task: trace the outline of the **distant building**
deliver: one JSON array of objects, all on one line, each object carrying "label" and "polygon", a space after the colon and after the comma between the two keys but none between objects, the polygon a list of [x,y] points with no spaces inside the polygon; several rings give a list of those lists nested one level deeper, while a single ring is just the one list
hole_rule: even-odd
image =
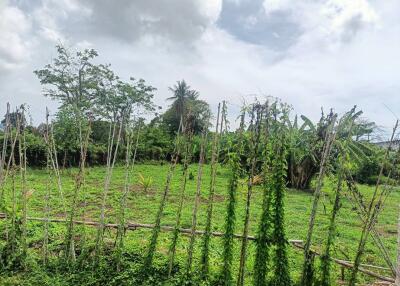
[{"label": "distant building", "polygon": [[[380,147],[384,148],[388,148],[390,145],[390,141],[381,141],[383,142],[378,142],[372,143]],[[392,144],[391,145],[391,149],[395,150],[399,150],[400,146],[400,139],[396,139],[398,140],[393,140]]]}]

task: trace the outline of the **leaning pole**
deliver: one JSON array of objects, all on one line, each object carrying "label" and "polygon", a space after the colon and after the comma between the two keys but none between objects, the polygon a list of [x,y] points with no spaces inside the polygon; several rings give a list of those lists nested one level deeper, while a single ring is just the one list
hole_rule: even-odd
[{"label": "leaning pole", "polygon": [[397,256],[397,262],[396,273],[395,286],[400,286],[400,215],[399,213],[398,224],[398,239]]}]

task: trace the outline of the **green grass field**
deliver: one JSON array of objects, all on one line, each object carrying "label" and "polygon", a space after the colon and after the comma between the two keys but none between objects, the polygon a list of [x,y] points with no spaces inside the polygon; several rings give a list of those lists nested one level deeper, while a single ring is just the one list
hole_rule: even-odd
[{"label": "green grass field", "polygon": [[[140,164],[135,166],[132,178],[133,185],[129,197],[127,215],[127,221],[153,224],[155,218],[169,165]],[[337,236],[334,248],[334,257],[352,261],[356,250],[361,230],[361,223],[355,211],[348,200],[344,198],[337,222]],[[290,189],[286,193],[285,206],[286,231],[288,239],[305,239],[312,200],[312,193]],[[81,191],[80,219],[98,221],[105,174],[105,167],[87,168],[85,187]],[[386,202],[385,208],[378,221],[377,228],[394,261],[396,256],[397,238],[397,219],[399,210],[400,194],[396,188]],[[46,183],[47,175],[44,170],[28,170],[29,207],[28,216],[35,217],[44,217]],[[327,179],[325,184],[316,222],[313,249],[322,250],[327,236],[327,230],[332,204],[334,183]],[[224,232],[227,186],[229,174],[227,169],[219,167],[217,179],[213,221],[213,230]],[[116,223],[119,200],[124,187],[124,170],[122,166],[114,169],[106,216],[108,222]],[[178,166],[174,175],[172,186],[162,221],[162,225],[174,225],[179,199],[178,195],[181,178],[181,167]],[[128,231],[126,241],[127,250],[144,254],[151,231],[144,229]],[[33,259],[38,257],[43,235],[43,223],[30,221],[28,226],[29,244],[29,256]],[[191,227],[191,217],[196,187],[196,179],[188,180],[186,196],[182,218],[182,227],[187,228]],[[253,193],[251,211],[250,234],[256,235],[261,210],[262,192],[261,187],[256,187]],[[199,211],[198,229],[204,229],[206,214],[206,208],[210,178],[210,167],[205,165],[202,188],[201,207]],[[55,256],[64,238],[65,226],[61,223],[52,223],[50,227],[50,246]],[[213,273],[217,273],[221,267],[222,238],[213,238],[211,246],[211,264]],[[302,265],[302,252],[290,246],[289,257],[292,276],[294,281],[298,280]],[[363,259],[363,263],[386,266],[380,254],[370,238]],[[246,194],[246,187],[244,181],[238,193],[238,200],[236,233],[241,233],[242,229]],[[167,252],[172,232],[163,232],[159,240],[156,261],[161,264],[167,260]],[[52,195],[50,202],[51,217],[64,217],[55,181],[51,187]],[[69,199],[73,189],[75,168],[62,171],[63,190]],[[15,274],[17,275],[0,278],[0,285],[23,285],[29,275]],[[188,239],[185,235],[180,237],[176,261],[185,264]],[[246,284],[250,285],[253,268],[254,245],[251,241],[248,255]],[[153,178],[153,184],[146,194],[138,183],[138,174]],[[42,283],[52,285],[65,285],[63,277],[56,274],[43,278]],[[239,263],[239,242],[237,239],[235,247],[235,270]],[[373,192],[373,187],[359,186],[366,198]],[[106,234],[107,240],[111,244],[115,238],[115,231],[108,230]],[[7,194],[7,206],[11,208],[10,197],[10,180],[5,190]],[[196,264],[198,262],[201,237],[196,240]],[[92,227],[86,227],[84,232],[94,235],[96,230]],[[196,178],[198,165],[191,165],[190,170]],[[340,269],[335,265],[335,274],[339,277]],[[360,281],[366,281],[370,278],[360,275]],[[83,226],[78,226],[78,233],[82,234]],[[0,225],[4,231],[4,220]],[[86,198],[86,209],[83,202]]]}]

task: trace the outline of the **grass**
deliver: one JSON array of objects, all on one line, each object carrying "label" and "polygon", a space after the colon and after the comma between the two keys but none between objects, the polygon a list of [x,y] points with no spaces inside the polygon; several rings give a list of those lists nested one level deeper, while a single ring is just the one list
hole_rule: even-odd
[{"label": "grass", "polygon": [[[127,221],[146,223],[154,223],[155,218],[169,165],[138,164],[135,168],[131,179],[133,184],[128,198]],[[337,237],[335,243],[333,256],[341,259],[352,260],[356,251],[361,230],[361,223],[350,203],[345,198],[337,220]],[[290,189],[286,193],[285,206],[286,231],[288,239],[305,239],[312,200],[312,193]],[[98,220],[101,202],[101,192],[103,188],[105,173],[105,167],[95,167],[87,169],[85,186],[81,194],[81,207],[79,216],[89,220]],[[378,221],[377,227],[391,256],[395,261],[397,241],[397,219],[399,210],[400,194],[396,188],[387,201],[385,208]],[[322,250],[326,239],[329,218],[332,205],[334,183],[328,179],[325,183],[322,200],[319,206],[312,245],[314,249]],[[44,200],[47,175],[45,171],[35,169],[28,172],[27,183],[30,195],[28,206],[28,216],[37,217],[44,217]],[[217,177],[213,222],[213,231],[224,231],[228,170],[219,166]],[[116,223],[119,205],[119,199],[124,189],[124,170],[122,166],[117,166],[114,171],[106,213],[106,221]],[[181,180],[182,168],[178,167],[175,172],[171,187],[171,192],[165,209],[162,225],[174,225],[179,199],[178,195]],[[62,276],[52,275],[42,277],[37,284],[33,282],[31,275],[20,274],[4,274],[0,279],[0,285],[24,285],[28,278],[33,285],[64,285]],[[144,253],[150,236],[150,230],[128,231],[125,246],[129,253]],[[39,248],[42,242],[43,230],[42,223],[30,221],[28,225],[29,247],[29,257],[33,261],[39,257]],[[186,197],[182,214],[182,227],[190,229],[192,209],[196,188],[195,179],[188,181]],[[262,191],[260,187],[256,187],[253,194],[250,218],[250,235],[256,235],[259,218],[261,214]],[[210,177],[210,167],[205,165],[204,170],[201,202],[198,219],[198,229],[204,229],[206,220],[206,207]],[[221,265],[222,245],[221,238],[212,238],[210,264],[212,273],[219,273]],[[50,248],[56,256],[64,237],[65,225],[52,223],[50,227]],[[299,279],[302,264],[303,254],[297,249],[289,248],[289,257],[291,274],[294,281]],[[172,236],[172,232],[163,232],[159,239],[156,260],[159,264],[166,263],[169,244]],[[362,263],[386,266],[376,247],[370,238]],[[238,199],[236,233],[242,232],[246,193],[244,181],[240,187]],[[63,189],[67,199],[71,197],[76,169],[67,169],[62,172]],[[64,217],[55,182],[50,202],[52,217]],[[189,239],[183,235],[179,240],[176,261],[183,266],[186,262],[186,255]],[[246,273],[246,284],[251,285],[255,249],[254,244],[250,242]],[[145,193],[141,183],[139,174],[152,179],[152,184]],[[194,266],[198,263],[201,238],[196,238]],[[236,241],[234,267],[236,271],[239,263],[239,241]],[[115,240],[115,231],[108,230],[105,235],[110,245]],[[373,187],[359,186],[366,198],[373,192]],[[85,232],[91,234],[94,242],[95,228],[86,227]],[[196,178],[197,165],[191,165],[190,170]],[[37,266],[27,272],[40,271],[40,263],[32,264]],[[334,266],[336,278],[339,277],[340,268]],[[7,206],[11,207],[10,196],[7,196]],[[368,281],[369,277],[361,276],[360,281]],[[85,198],[86,200],[86,213],[82,212]],[[82,233],[83,227],[79,225],[77,233]],[[3,233],[5,225],[3,220],[0,224]],[[5,192],[10,195],[9,184]],[[2,237],[0,243],[5,243]]]}]

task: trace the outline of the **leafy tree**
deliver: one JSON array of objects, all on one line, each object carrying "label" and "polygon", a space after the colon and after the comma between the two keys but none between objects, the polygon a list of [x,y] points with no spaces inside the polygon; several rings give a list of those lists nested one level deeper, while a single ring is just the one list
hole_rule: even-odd
[{"label": "leafy tree", "polygon": [[[59,109],[53,122],[53,129],[55,142],[58,149],[62,155],[62,166],[66,167],[67,163],[76,165],[77,154],[78,154],[80,150],[79,133],[79,126],[76,124],[75,113],[72,106],[66,105]],[[86,126],[88,124],[82,124],[82,126]],[[79,161],[79,155],[78,158]]]},{"label": "leafy tree", "polygon": [[39,79],[41,84],[45,86],[44,95],[61,102],[62,106],[70,105],[73,106],[76,112],[82,112],[91,109],[91,102],[98,94],[98,89],[99,77],[98,70],[92,60],[99,55],[94,49],[87,49],[73,53],[68,49],[61,45],[56,45],[57,56],[50,65],[49,63],[42,69],[34,71]]}]

